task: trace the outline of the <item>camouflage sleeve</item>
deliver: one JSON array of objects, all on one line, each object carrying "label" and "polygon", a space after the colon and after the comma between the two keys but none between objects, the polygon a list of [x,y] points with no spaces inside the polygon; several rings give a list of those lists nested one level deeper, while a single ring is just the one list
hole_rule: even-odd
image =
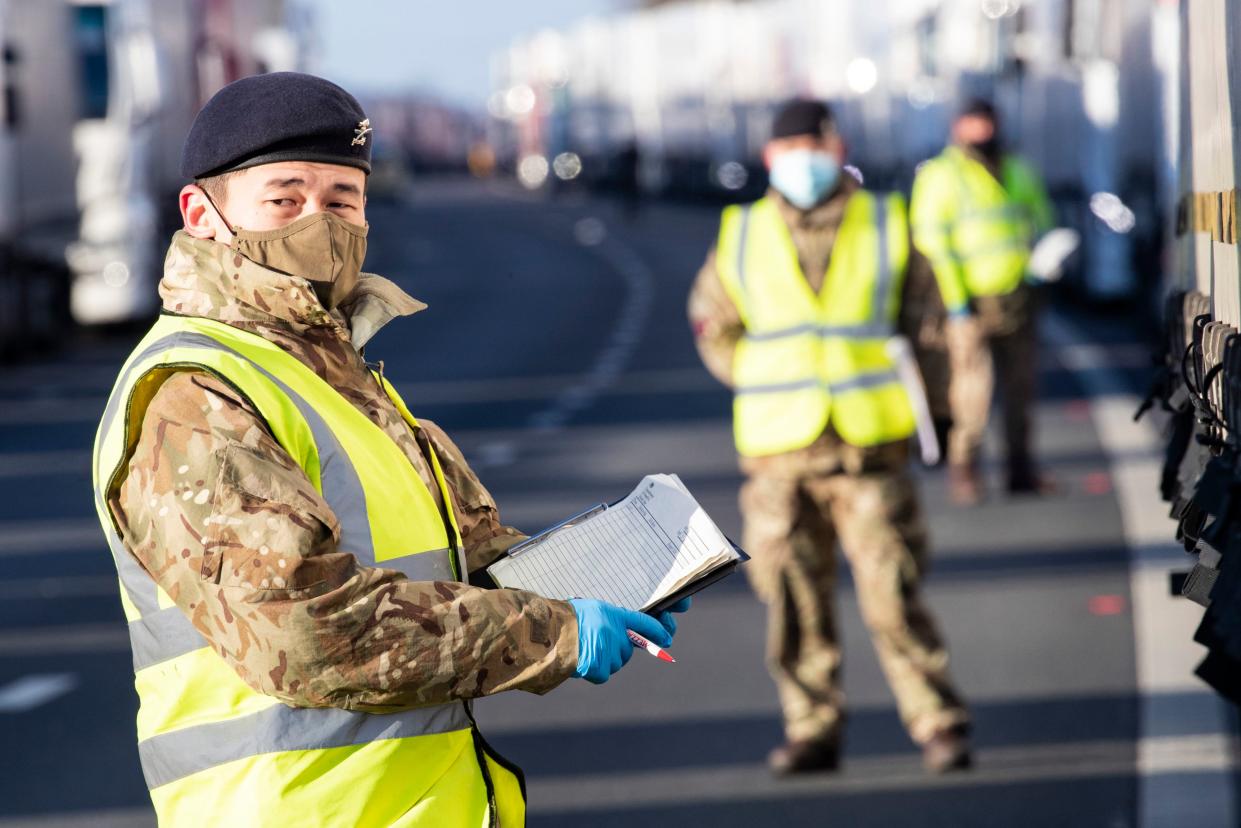
[{"label": "camouflage sleeve", "polygon": [[733,383],[732,368],[736,346],[744,332],[744,325],[738,310],[727,293],[718,275],[715,264],[716,251],[712,248],[700,270],[691,290],[688,302],[688,317],[700,357],[710,373],[724,385],[731,387]]},{"label": "camouflage sleeve", "polygon": [[472,573],[492,563],[514,544],[525,539],[526,535],[502,523],[495,500],[469,466],[462,452],[441,427],[428,420],[420,419],[419,423],[430,441],[439,460],[452,497],[454,510],[462,537],[468,571]]},{"label": "camouflage sleeve", "polygon": [[391,570],[364,566],[338,544],[340,529],[335,515],[301,470],[268,433],[260,417],[226,385],[201,373],[181,373],[168,380],[151,400],[123,485],[112,504],[128,548],[219,653],[252,688],[292,705],[384,710],[482,696],[514,688],[543,693],[574,673],[578,636],[572,606],[516,590],[486,590],[455,582],[417,582]]}]

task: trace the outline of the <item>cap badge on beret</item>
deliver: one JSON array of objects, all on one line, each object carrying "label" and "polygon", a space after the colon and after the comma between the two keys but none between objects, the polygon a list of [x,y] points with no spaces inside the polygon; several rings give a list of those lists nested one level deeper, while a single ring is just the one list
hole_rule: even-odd
[{"label": "cap badge on beret", "polygon": [[360,121],[354,131],[355,133],[353,140],[351,142],[351,146],[356,145],[365,145],[368,135],[373,131],[370,125],[369,117]]}]

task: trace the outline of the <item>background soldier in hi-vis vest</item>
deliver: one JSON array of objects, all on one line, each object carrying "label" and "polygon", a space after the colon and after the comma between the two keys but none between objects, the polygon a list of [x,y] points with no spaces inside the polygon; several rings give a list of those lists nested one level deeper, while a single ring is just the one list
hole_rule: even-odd
[{"label": "background soldier in hi-vis vest", "polygon": [[947,649],[918,590],[927,561],[927,538],[916,490],[906,467],[915,414],[886,344],[901,322],[901,305],[913,281],[932,277],[911,249],[903,199],[864,191],[842,168],[844,148],[827,106],[814,101],[792,101],[778,112],[764,156],[772,187],[761,201],[724,210],[719,239],[697,278],[689,300],[689,316],[699,351],[710,372],[734,390],[734,428],[741,466],[748,476],[741,493],[745,546],[753,558],[747,569],[757,594],[768,604],[768,659],[784,712],[786,742],[771,753],[770,766],[778,774],[837,769],[845,707],[833,606],[837,540],[851,566],[861,608],[905,724],[933,772],[969,766],[968,715],[949,678]]},{"label": "background soldier in hi-vis vest", "polygon": [[978,502],[984,494],[978,467],[997,374],[1003,394],[1009,490],[1016,493],[1049,491],[1051,484],[1039,474],[1031,454],[1030,412],[1036,391],[1037,339],[1034,292],[1027,281],[1027,265],[1035,236],[1052,228],[1052,212],[1037,173],[1022,161],[1001,151],[997,116],[991,104],[977,99],[968,103],[954,121],[951,144],[937,157],[923,164],[916,175],[911,198],[911,215],[915,243],[932,263],[949,317],[946,334],[951,374],[949,400],[953,423],[948,442],[949,482],[953,500],[966,505]]}]

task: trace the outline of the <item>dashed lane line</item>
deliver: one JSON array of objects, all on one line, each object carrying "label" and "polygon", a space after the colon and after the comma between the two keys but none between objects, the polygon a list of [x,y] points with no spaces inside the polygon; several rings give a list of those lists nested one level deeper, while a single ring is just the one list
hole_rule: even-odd
[{"label": "dashed lane line", "polygon": [[109,623],[69,625],[59,625],[44,627],[12,627],[0,629],[0,658],[23,658],[73,654],[126,653],[130,652],[130,639],[125,623]]},{"label": "dashed lane line", "polygon": [[79,682],[75,673],[53,673],[51,674],[36,674],[25,676],[0,687],[0,714],[19,714],[41,706],[72,691]]},{"label": "dashed lane line", "polygon": [[592,406],[603,392],[614,386],[625,370],[643,335],[654,299],[654,274],[638,253],[607,230],[603,222],[596,218],[588,217],[579,220],[574,227],[574,233],[580,245],[594,254],[624,280],[625,292],[606,344],[595,356],[588,370],[554,397],[545,408],[531,415],[528,425],[537,433],[554,433],[560,431],[575,414]]},{"label": "dashed lane line", "polygon": [[93,519],[50,519],[23,521],[0,521],[0,558],[27,555],[38,555],[53,552],[61,553],[79,551],[92,553],[106,551],[105,541],[98,521]]},{"label": "dashed lane line", "polygon": [[14,452],[0,454],[0,479],[7,479],[80,473],[86,475],[91,473],[91,456],[88,450],[49,450],[48,451]]},{"label": "dashed lane line", "polygon": [[0,580],[0,600],[27,600],[31,599],[56,600],[66,598],[94,597],[118,594],[118,583],[115,575],[83,575],[81,576],[52,576],[44,577]]},{"label": "dashed lane line", "polygon": [[50,813],[7,818],[0,818],[0,828],[156,828],[156,819],[152,807],[145,808],[94,810],[83,812],[72,812]]}]

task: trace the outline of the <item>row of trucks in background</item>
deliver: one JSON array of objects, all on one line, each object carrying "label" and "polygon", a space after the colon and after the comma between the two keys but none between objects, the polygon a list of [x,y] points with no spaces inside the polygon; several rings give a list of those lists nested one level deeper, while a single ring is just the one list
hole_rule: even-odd
[{"label": "row of trucks in background", "polygon": [[574,185],[625,186],[636,156],[638,185],[646,192],[739,200],[761,194],[766,180],[760,157],[774,107],[793,96],[810,96],[832,101],[854,164],[871,188],[908,190],[917,165],[942,149],[954,109],[967,97],[989,97],[1000,110],[1008,146],[1031,160],[1043,172],[1062,224],[1078,229],[1084,242],[1068,278],[1086,297],[1107,302],[1146,297],[1159,277],[1167,217],[1174,213],[1176,140],[1178,8],[1176,0],[701,0],[662,3],[519,38],[492,59],[489,144],[524,185],[534,188]]},{"label": "row of trucks in background", "polygon": [[[40,350],[70,326],[109,326],[147,320],[158,310],[157,285],[169,236],[180,226],[176,195],[185,182],[178,169],[183,141],[198,110],[220,87],[243,76],[270,71],[315,71],[322,51],[313,8],[298,0],[0,0],[0,309],[0,360]],[[401,197],[408,193],[411,172],[465,170],[470,146],[481,134],[481,117],[427,94],[360,95],[378,135],[369,192],[372,198]]]},{"label": "row of trucks in background", "polygon": [[308,49],[310,25],[300,8],[283,0],[0,0],[0,355],[33,351],[57,337],[67,324],[110,325],[153,315],[158,298],[155,288],[169,232],[180,224],[174,195],[183,183],[179,173],[180,149],[189,126],[200,105],[223,84],[255,72],[299,68]]},{"label": "row of trucks in background", "polygon": [[[1174,0],[676,0],[580,21],[518,39],[492,59],[493,90],[485,123],[454,107],[404,95],[363,100],[377,127],[375,195],[404,189],[411,159],[427,170],[511,168],[525,186],[615,186],[648,193],[740,200],[760,193],[766,182],[759,156],[774,107],[795,94],[832,100],[856,166],[870,187],[907,190],[917,164],[940,150],[955,106],[966,96],[983,95],[996,101],[1010,145],[1042,169],[1063,224],[1077,228],[1084,242],[1069,277],[1090,298],[1108,301],[1152,296],[1177,199],[1180,14]],[[220,85],[262,71],[313,69],[315,27],[310,11],[295,0],[0,0],[0,357],[51,339],[65,323],[104,325],[146,318],[155,311],[160,263],[169,233],[175,228],[179,151],[195,112]]]}]

